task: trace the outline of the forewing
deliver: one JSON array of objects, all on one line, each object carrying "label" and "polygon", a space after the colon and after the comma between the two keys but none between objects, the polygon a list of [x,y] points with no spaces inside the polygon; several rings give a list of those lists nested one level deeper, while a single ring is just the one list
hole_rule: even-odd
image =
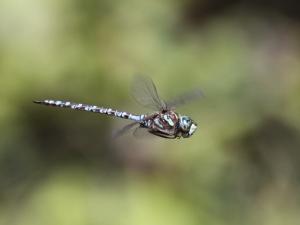
[{"label": "forewing", "polygon": [[143,106],[150,108],[154,110],[159,110],[166,109],[166,104],[159,96],[157,92],[156,86],[154,84],[151,78],[143,76],[136,76],[133,83],[132,89],[132,93],[134,98],[137,102]]},{"label": "forewing", "polygon": [[171,100],[166,103],[168,109],[175,108],[179,106],[187,104],[198,99],[202,97],[204,97],[203,91],[199,89],[195,89],[191,91],[183,94]]}]

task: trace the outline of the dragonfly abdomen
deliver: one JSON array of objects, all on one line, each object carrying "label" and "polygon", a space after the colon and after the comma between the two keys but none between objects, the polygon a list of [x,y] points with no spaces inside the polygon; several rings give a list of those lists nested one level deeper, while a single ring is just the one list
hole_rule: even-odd
[{"label": "dragonfly abdomen", "polygon": [[89,105],[80,103],[74,103],[69,101],[53,100],[43,100],[41,101],[34,101],[34,103],[41,104],[49,106],[59,107],[66,108],[70,108],[76,110],[86,111],[96,113],[104,114],[121,118],[125,119],[129,119],[138,122],[142,122],[145,116],[146,115],[137,115],[129,113],[123,111],[119,111],[109,108],[101,107],[93,105]]}]

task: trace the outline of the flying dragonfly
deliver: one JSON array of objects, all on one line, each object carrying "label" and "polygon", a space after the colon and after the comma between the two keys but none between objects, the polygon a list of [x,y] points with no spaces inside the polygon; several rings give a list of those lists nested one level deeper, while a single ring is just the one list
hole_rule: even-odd
[{"label": "flying dragonfly", "polygon": [[38,101],[34,101],[34,103],[50,106],[74,109],[75,110],[79,110],[108,115],[115,117],[132,120],[133,122],[114,133],[114,137],[119,137],[129,130],[135,127],[134,135],[137,136],[142,133],[149,133],[160,137],[173,139],[176,138],[187,138],[192,136],[195,132],[197,128],[197,124],[189,116],[178,114],[180,113],[175,112],[175,107],[180,106],[204,96],[200,89],[196,89],[180,96],[168,102],[161,99],[158,94],[156,87],[150,77],[137,76],[134,81],[132,90],[133,96],[138,103],[146,107],[151,108],[154,112],[147,114],[134,114],[126,112],[98,106],[59,100],[50,100],[50,99]]}]

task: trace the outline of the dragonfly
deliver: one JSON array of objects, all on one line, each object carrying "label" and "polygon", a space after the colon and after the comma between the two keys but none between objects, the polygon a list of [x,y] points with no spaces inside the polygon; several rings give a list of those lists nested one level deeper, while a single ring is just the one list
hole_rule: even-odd
[{"label": "dragonfly", "polygon": [[133,121],[114,133],[113,137],[118,137],[135,127],[134,134],[136,136],[140,136],[144,133],[152,134],[164,138],[174,139],[177,138],[187,138],[192,136],[195,132],[197,128],[197,123],[188,116],[179,114],[175,110],[176,107],[186,104],[203,96],[202,90],[198,89],[193,90],[179,96],[169,101],[165,101],[159,97],[156,87],[151,78],[143,76],[137,76],[133,82],[132,91],[133,96],[140,105],[153,109],[153,113],[143,114],[134,114],[105,107],[72,102],[68,101],[47,99],[43,100],[34,101],[34,103],[50,106],[65,108],[69,108],[75,110],[79,110],[101,114],[103,114],[119,118],[126,119]]}]

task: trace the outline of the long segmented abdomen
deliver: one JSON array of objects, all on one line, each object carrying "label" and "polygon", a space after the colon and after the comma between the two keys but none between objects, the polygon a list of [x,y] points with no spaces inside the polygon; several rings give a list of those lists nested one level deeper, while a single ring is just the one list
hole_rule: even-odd
[{"label": "long segmented abdomen", "polygon": [[113,110],[115,109],[101,107],[93,105],[89,105],[80,103],[74,103],[69,101],[53,100],[43,100],[41,101],[34,101],[34,103],[57,107],[68,108],[96,113],[104,114],[121,118],[125,119],[129,119],[138,122],[142,122],[145,117],[145,115],[137,115],[121,111]]}]

